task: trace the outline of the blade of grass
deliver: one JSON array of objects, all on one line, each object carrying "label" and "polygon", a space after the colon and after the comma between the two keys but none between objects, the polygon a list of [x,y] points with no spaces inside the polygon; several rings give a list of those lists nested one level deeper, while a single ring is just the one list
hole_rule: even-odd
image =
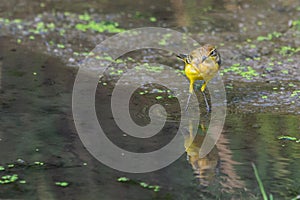
[{"label": "blade of grass", "polygon": [[258,171],[254,163],[251,163],[255,174],[255,176],[257,180],[260,190],[264,200],[268,200],[268,198],[265,191],[263,184],[259,176]]},{"label": "blade of grass", "polygon": [[269,200],[273,200],[273,195],[271,194],[269,194]]},{"label": "blade of grass", "polygon": [[299,195],[294,198],[290,200],[296,200],[300,199],[300,195]]}]

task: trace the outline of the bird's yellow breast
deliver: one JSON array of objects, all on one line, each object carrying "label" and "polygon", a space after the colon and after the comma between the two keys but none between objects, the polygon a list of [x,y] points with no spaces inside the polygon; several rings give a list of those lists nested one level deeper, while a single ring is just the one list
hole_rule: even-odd
[{"label": "bird's yellow breast", "polygon": [[207,63],[209,64],[202,63],[204,64],[199,64],[195,66],[191,64],[186,64],[185,69],[185,73],[189,80],[202,80],[207,81],[211,80],[218,71],[219,69],[219,65],[215,63],[213,64]]},{"label": "bird's yellow breast", "polygon": [[204,80],[203,78],[197,69],[190,64],[186,64],[185,68],[184,72],[185,70],[185,73],[189,80]]}]

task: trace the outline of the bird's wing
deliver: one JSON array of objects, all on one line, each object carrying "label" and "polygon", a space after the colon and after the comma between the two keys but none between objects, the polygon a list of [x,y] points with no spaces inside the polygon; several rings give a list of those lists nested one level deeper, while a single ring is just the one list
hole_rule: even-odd
[{"label": "bird's wing", "polygon": [[201,73],[200,70],[196,65],[192,64],[191,63],[192,68],[198,73]]}]

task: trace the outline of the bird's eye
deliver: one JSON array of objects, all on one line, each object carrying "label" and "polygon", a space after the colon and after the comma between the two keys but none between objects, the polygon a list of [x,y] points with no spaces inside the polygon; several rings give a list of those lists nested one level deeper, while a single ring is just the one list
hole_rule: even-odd
[{"label": "bird's eye", "polygon": [[216,49],[214,49],[210,52],[209,56],[215,57],[216,55],[217,57],[217,53]]}]

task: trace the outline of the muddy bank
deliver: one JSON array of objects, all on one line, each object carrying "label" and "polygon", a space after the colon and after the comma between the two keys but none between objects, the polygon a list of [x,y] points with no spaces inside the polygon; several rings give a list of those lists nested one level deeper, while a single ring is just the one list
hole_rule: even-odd
[{"label": "muddy bank", "polygon": [[[223,61],[221,73],[228,95],[229,105],[238,112],[258,112],[256,111],[283,113],[299,113],[299,70],[298,66],[300,49],[299,50],[300,38],[298,2],[285,3],[281,2],[262,2],[258,4],[251,4],[246,1],[239,4],[233,4],[221,1],[216,7],[211,4],[205,4],[199,14],[192,12],[187,13],[184,4],[179,9],[175,1],[164,9],[156,7],[156,2],[149,3],[145,2],[136,5],[132,11],[116,13],[112,12],[127,4],[117,3],[113,4],[96,1],[92,3],[82,4],[78,2],[71,7],[68,2],[46,3],[38,3],[30,0],[27,7],[23,8],[21,1],[9,12],[4,12],[14,6],[9,3],[2,4],[2,12],[0,12],[0,22],[1,34],[10,36],[10,40],[21,46],[43,52],[50,55],[58,56],[66,65],[76,67],[95,46],[114,34],[133,28],[148,26],[156,26],[170,28],[180,31],[195,39],[201,44],[209,42],[218,46]],[[157,62],[171,66],[176,70],[182,70],[182,63],[172,54],[155,50],[149,50],[127,55],[114,67],[126,71],[126,66],[139,65],[150,62]],[[144,11],[144,4],[149,4],[150,10]],[[181,19],[175,17],[180,13],[184,13]],[[156,38],[167,44],[163,38]],[[265,6],[270,9],[260,9]],[[207,18],[200,17],[204,14]],[[168,13],[170,17],[164,17]],[[64,10],[62,7],[69,8]]]}]

